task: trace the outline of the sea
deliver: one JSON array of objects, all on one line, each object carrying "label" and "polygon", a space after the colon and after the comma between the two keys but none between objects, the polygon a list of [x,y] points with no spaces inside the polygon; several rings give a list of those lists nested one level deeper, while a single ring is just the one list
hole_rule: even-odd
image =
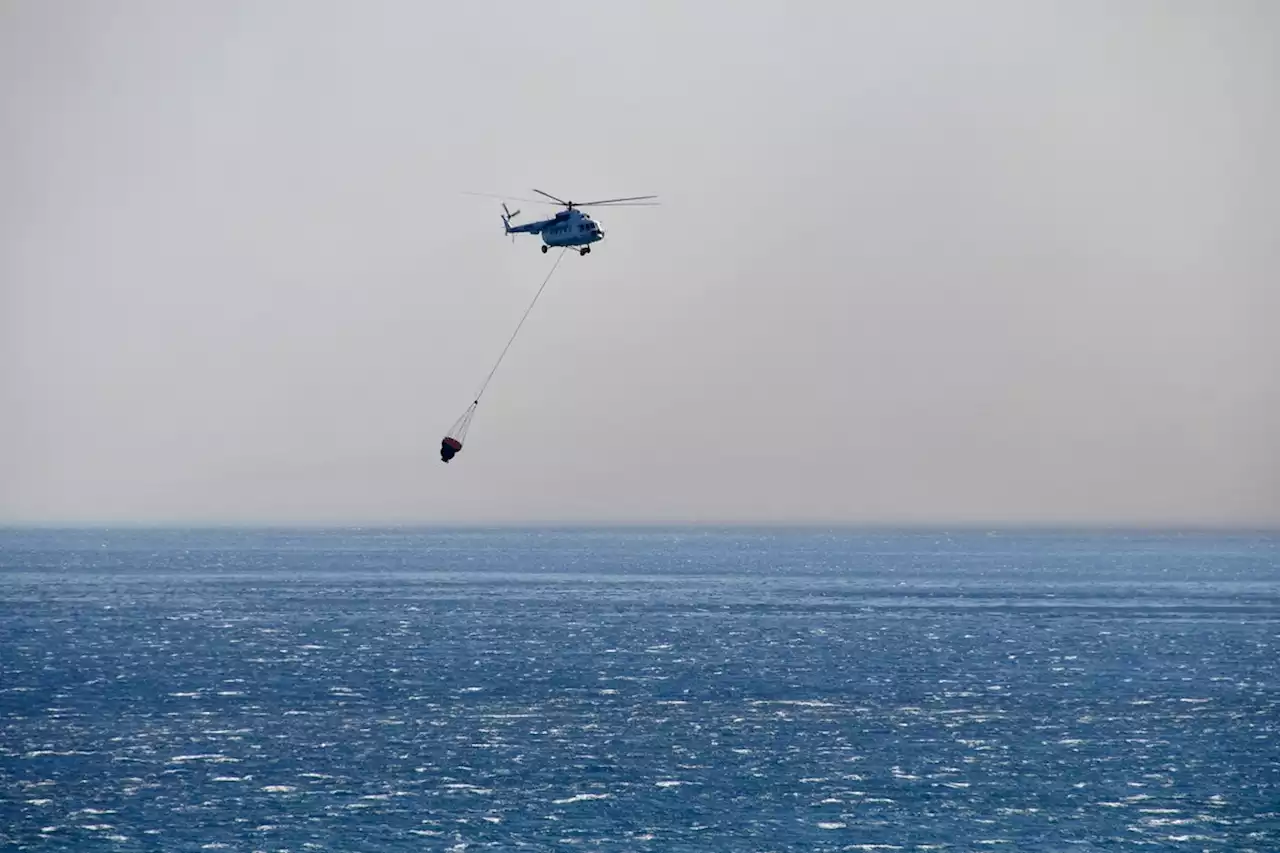
[{"label": "sea", "polygon": [[781,529],[0,529],[0,851],[739,851],[1235,851],[1280,852],[1280,535],[1268,533]]}]

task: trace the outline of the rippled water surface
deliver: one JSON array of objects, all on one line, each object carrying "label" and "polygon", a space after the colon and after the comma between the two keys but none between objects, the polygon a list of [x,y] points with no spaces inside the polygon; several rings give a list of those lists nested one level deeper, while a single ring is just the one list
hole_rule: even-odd
[{"label": "rippled water surface", "polygon": [[1280,851],[1280,539],[1263,535],[886,534],[777,531],[313,531],[8,531],[0,531],[0,850],[597,850],[601,851],[1080,850]]}]

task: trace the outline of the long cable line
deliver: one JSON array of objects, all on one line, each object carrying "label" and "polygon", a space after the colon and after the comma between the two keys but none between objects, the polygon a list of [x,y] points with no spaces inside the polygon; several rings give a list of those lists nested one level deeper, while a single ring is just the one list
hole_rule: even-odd
[{"label": "long cable line", "polygon": [[553,265],[533,298],[529,304],[499,357],[475,396],[473,405],[478,404],[480,399],[514,341],[520,330],[559,264],[564,255],[566,249],[562,248]]},{"label": "long cable line", "polygon": [[557,268],[567,249],[562,248],[554,263],[541,284],[495,363],[474,397],[472,403],[451,428],[442,442],[442,461],[447,462],[461,450],[463,442],[481,398],[517,336],[520,330]]}]

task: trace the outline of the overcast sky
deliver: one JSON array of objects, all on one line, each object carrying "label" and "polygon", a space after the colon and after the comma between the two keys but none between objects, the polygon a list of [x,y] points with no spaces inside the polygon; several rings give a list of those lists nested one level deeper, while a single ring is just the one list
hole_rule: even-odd
[{"label": "overcast sky", "polygon": [[[8,0],[0,5],[0,522],[789,521],[1280,525],[1280,35],[1280,4],[1268,1],[872,2],[228,2]],[[535,237],[502,235],[498,200],[464,195],[464,190],[528,196],[532,187],[575,198],[658,193],[664,206],[595,211],[609,235],[589,256],[567,255],[484,397],[462,454],[442,465],[438,441],[474,395],[552,261]]]}]

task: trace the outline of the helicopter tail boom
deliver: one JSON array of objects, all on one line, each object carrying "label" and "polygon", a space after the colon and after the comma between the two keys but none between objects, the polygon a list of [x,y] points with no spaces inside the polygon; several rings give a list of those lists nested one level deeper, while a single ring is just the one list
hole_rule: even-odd
[{"label": "helicopter tail boom", "polygon": [[520,233],[539,234],[547,224],[547,220],[532,222],[520,225],[512,226],[509,221],[520,214],[519,210],[513,212],[509,210],[504,202],[502,218],[505,233],[509,235]]}]

